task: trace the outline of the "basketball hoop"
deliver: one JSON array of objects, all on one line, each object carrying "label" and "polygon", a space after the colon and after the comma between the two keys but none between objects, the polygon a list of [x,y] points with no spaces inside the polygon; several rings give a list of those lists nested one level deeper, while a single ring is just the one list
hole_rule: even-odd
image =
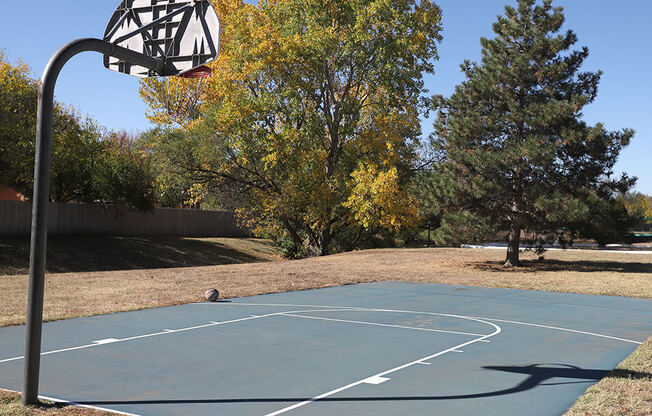
[{"label": "basketball hoop", "polygon": [[184,124],[191,121],[195,120],[197,116],[196,111],[197,108],[207,84],[208,77],[212,74],[212,70],[206,64],[180,74],[176,77],[171,77],[166,79],[166,106],[168,115],[172,123]]},{"label": "basketball hoop", "polygon": [[64,65],[74,56],[82,52],[95,51],[104,55],[104,66],[108,69],[141,78],[181,76],[166,84],[158,83],[158,87],[173,86],[177,97],[169,101],[167,108],[171,118],[180,123],[193,118],[211,70],[202,66],[217,59],[219,53],[220,31],[219,18],[209,0],[122,0],[109,21],[103,39],[83,38],[70,42],[53,55],[43,73],[39,90],[34,178],[32,224],[26,333],[22,404],[27,405],[39,403],[39,384],[46,258],[47,226],[47,207],[49,196],[50,171],[52,151],[51,147],[54,111],[54,93],[57,79]]}]

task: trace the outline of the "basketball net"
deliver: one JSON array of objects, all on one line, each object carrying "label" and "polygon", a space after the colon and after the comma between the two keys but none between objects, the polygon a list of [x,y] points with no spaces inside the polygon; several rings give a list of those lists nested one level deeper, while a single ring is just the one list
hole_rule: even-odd
[{"label": "basketball net", "polygon": [[167,112],[171,122],[183,125],[196,119],[197,115],[196,111],[207,84],[208,77],[211,75],[212,71],[208,66],[203,65],[181,74],[176,77],[170,77],[165,80],[167,89],[166,100],[166,104]]}]

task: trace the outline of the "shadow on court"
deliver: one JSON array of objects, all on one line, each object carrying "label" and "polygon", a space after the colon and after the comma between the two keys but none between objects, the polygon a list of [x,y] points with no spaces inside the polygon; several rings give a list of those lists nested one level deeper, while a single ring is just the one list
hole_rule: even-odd
[{"label": "shadow on court", "polygon": [[[317,400],[323,402],[362,402],[397,401],[431,401],[471,399],[506,395],[529,390],[541,385],[553,385],[587,383],[592,383],[598,381],[608,374],[608,370],[584,369],[575,366],[562,364],[534,364],[525,366],[490,366],[482,367],[487,370],[522,374],[528,377],[524,381],[511,388],[488,392],[480,393],[440,396],[391,396],[369,397],[328,397]],[[288,397],[284,398],[254,398],[220,399],[166,400],[83,401],[77,404],[97,406],[107,405],[154,405],[177,404],[262,403],[291,403],[313,400],[309,397]],[[652,377],[652,374],[621,370],[614,370],[610,376],[620,378],[635,379]],[[581,380],[579,381],[565,381],[550,383],[544,383],[551,379]]]}]

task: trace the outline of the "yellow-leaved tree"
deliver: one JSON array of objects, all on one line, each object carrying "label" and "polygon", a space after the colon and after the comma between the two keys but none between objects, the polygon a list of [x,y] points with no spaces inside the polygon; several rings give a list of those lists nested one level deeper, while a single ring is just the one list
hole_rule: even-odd
[{"label": "yellow-leaved tree", "polygon": [[32,151],[36,128],[36,107],[38,88],[36,81],[29,77],[30,68],[21,62],[13,64],[8,61],[2,50],[0,50],[0,186],[10,186],[25,194],[25,184],[29,183],[34,160],[27,156]]},{"label": "yellow-leaved tree", "polygon": [[[159,137],[173,167],[209,189],[221,191],[237,190],[237,208],[259,234],[273,237],[292,254],[310,253],[318,255],[355,246],[361,236],[382,230],[395,231],[415,225],[416,208],[405,189],[416,160],[415,150],[421,133],[419,117],[426,108],[423,73],[432,72],[440,35],[441,10],[429,0],[264,0],[255,5],[232,0],[214,1],[224,27],[220,58],[211,65],[214,71],[201,102],[201,117],[185,126],[184,134],[164,130]],[[140,91],[150,107],[150,116],[160,121],[167,98],[158,80],[147,80]]]}]

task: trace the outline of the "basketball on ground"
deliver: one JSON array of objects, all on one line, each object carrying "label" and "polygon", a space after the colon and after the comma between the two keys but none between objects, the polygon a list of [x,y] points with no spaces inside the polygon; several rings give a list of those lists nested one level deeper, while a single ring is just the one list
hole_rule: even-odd
[{"label": "basketball on ground", "polygon": [[219,297],[219,293],[217,289],[211,288],[213,289],[208,289],[205,293],[205,297],[207,301],[213,302],[217,301]]}]

